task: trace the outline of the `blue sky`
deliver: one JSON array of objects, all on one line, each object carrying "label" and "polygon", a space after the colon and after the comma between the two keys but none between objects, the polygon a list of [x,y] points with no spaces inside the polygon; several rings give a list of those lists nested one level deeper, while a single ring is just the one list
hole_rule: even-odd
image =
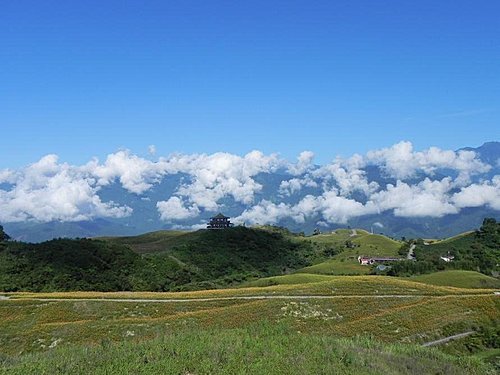
[{"label": "blue sky", "polygon": [[101,158],[120,148],[127,148],[138,154],[146,154],[148,145],[155,144],[159,154],[225,151],[240,154],[256,149],[293,159],[302,149],[315,151],[318,163],[328,161],[338,154],[346,156],[408,140],[418,149],[434,146],[453,149],[499,139],[500,99],[500,1],[248,1],[31,1],[17,0],[1,3],[0,8],[0,167],[15,167],[29,163],[48,153],[57,153],[64,162],[81,163],[94,156]]}]

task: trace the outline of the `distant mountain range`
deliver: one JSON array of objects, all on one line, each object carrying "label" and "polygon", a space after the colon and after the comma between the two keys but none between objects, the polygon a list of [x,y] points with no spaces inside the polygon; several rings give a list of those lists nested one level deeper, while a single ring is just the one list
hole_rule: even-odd
[{"label": "distant mountain range", "polygon": [[[442,238],[479,227],[486,216],[500,219],[500,142],[488,142],[477,148],[468,147],[457,151],[445,151],[433,148],[416,153],[409,142],[402,142],[391,147],[344,159],[335,159],[332,163],[322,166],[314,164],[312,153],[303,152],[296,163],[290,163],[276,157],[253,152],[243,157],[223,153],[211,155],[176,155],[156,161],[142,159],[127,152],[111,154],[105,164],[91,164],[75,167],[57,163],[57,159],[47,157],[23,170],[0,174],[0,222],[14,239],[37,242],[59,237],[85,237],[138,234],[161,229],[198,229],[220,210],[237,224],[271,224],[288,227],[291,231],[310,233],[316,228],[324,232],[352,226],[395,237]],[[55,182],[64,177],[64,182],[47,199],[46,194]],[[58,207],[70,207],[64,217],[57,212]],[[59,199],[74,199],[60,206]],[[83,200],[80,196],[89,192],[91,198]],[[78,190],[83,183],[89,186],[83,192]],[[24,208],[22,199],[32,203]]]}]

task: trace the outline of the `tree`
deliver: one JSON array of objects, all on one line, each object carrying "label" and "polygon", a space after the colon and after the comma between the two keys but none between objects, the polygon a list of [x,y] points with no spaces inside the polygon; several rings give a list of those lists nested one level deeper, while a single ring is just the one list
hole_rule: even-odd
[{"label": "tree", "polygon": [[0,224],[0,241],[5,241],[10,239],[10,236],[5,233],[3,228]]}]

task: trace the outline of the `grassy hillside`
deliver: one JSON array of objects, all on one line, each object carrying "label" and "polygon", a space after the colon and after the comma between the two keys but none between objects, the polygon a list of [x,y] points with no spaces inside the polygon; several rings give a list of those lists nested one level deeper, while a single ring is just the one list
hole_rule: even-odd
[{"label": "grassy hillside", "polygon": [[[311,279],[305,274],[305,282],[300,284],[290,282],[278,283],[282,278],[289,281],[296,275],[288,275],[281,277],[275,277],[276,283],[270,286],[265,285],[233,288],[178,292],[64,292],[39,293],[19,292],[6,293],[16,300],[38,298],[87,299],[103,299],[107,298],[114,299],[155,299],[166,300],[170,299],[241,298],[249,296],[325,296],[329,297],[344,296],[378,296],[383,295],[400,296],[439,296],[469,294],[475,295],[480,294],[493,295],[493,289],[470,289],[430,285],[412,280],[408,278],[399,278],[384,276],[357,276],[347,277],[318,275],[324,280],[312,282],[306,282]],[[258,279],[255,283],[259,283]]]},{"label": "grassy hillside", "polygon": [[[393,275],[404,276],[434,272],[439,270],[452,269],[456,269],[480,271],[483,274],[496,276],[500,275],[500,224],[493,219],[485,219],[480,229],[474,232],[468,233],[445,240],[426,245],[423,241],[417,241],[415,251],[417,262],[401,262],[394,265],[392,270],[388,271]],[[454,257],[453,262],[446,262],[439,258],[450,255]]]},{"label": "grassy hillside", "polygon": [[431,240],[430,242],[434,243],[432,244],[437,244],[442,245],[448,243],[454,242],[454,241],[462,239],[463,237],[467,237],[474,233],[474,231],[467,231],[454,236],[450,237],[440,240]]},{"label": "grassy hillside", "polygon": [[135,251],[153,253],[157,256],[176,260],[181,267],[189,272],[192,282],[186,284],[185,288],[204,286],[206,288],[237,284],[251,277],[259,277],[281,274],[300,268],[310,263],[315,256],[315,251],[310,244],[297,240],[280,232],[240,227],[216,231],[205,230],[175,234],[160,232],[145,235],[129,239],[121,238],[111,240],[126,245]]},{"label": "grassy hillside", "polygon": [[[385,342],[420,343],[488,325],[498,317],[500,310],[500,299],[493,294],[493,290],[465,289],[437,286],[390,277],[374,276],[358,276],[348,277],[312,275],[326,281],[247,288],[168,293],[135,292],[105,293],[90,292],[33,294],[25,293],[10,294],[13,299],[0,301],[0,356],[16,363],[19,353],[50,352],[56,347],[68,348],[68,362],[62,368],[75,360],[70,348],[74,345],[107,345],[111,342],[125,342],[133,340],[147,340],[165,334],[176,334],[184,330],[198,332],[205,330],[250,329],[257,322],[268,321],[273,326],[285,321],[288,325],[287,333],[301,332],[320,337],[368,335]],[[47,357],[34,357],[42,363],[51,358],[46,366],[56,364],[49,353]],[[290,282],[299,275],[283,276]],[[210,336],[225,335],[217,331]],[[254,344],[266,348],[264,342]]]},{"label": "grassy hillside", "polygon": [[314,274],[306,273],[295,273],[290,275],[274,276],[265,278],[261,278],[257,280],[247,282],[241,285],[244,287],[263,287],[275,285],[302,284],[321,282],[325,281],[329,281],[333,279],[333,276],[327,275]]},{"label": "grassy hillside", "polygon": [[8,360],[0,365],[0,374],[78,374],[85,373],[115,375],[127,373],[134,374],[348,374],[356,375],[419,374],[423,373],[468,375],[493,374],[494,369],[473,358],[460,358],[442,353],[435,349],[424,348],[411,345],[385,344],[369,339],[342,339],[323,334],[319,335],[304,334],[292,329],[283,321],[278,324],[262,323],[243,328],[223,330],[217,329],[200,330],[185,328],[175,333],[165,334],[149,341],[138,343],[131,337],[123,343],[111,345],[104,341],[99,345],[91,348],[79,346],[60,348],[52,351]]},{"label": "grassy hillside", "polygon": [[[399,280],[409,280],[437,286],[447,286],[459,288],[476,289],[500,289],[500,280],[474,271],[451,270],[434,273],[410,277],[411,278],[402,278]],[[316,283],[320,282],[338,280],[337,276],[303,273],[294,273],[294,274],[261,278],[257,280],[244,283],[242,286],[247,287],[262,287],[276,285],[282,285]],[[378,280],[376,278],[371,280]]]},{"label": "grassy hillside", "polygon": [[411,280],[434,285],[459,287],[460,288],[493,288],[500,289],[500,280],[474,271],[454,270],[448,270],[439,272],[411,277]]},{"label": "grassy hillside", "polygon": [[357,260],[358,255],[375,256],[399,256],[398,251],[402,243],[381,235],[373,234],[359,229],[355,230],[339,229],[332,233],[328,234],[323,234],[306,238],[317,247],[323,249],[323,253],[331,255],[330,259],[325,260],[308,267],[300,269],[296,272],[306,273],[339,275],[357,275],[368,274],[370,271],[370,267],[360,265]]},{"label": "grassy hillside", "polygon": [[60,239],[38,244],[27,244],[15,242],[4,242],[0,250],[0,291],[52,291],[85,290],[110,291],[125,290],[145,290],[158,291],[218,288],[239,283],[249,278],[264,277],[286,273],[309,265],[317,254],[310,243],[296,240],[281,233],[239,227],[221,231],[171,232],[164,231],[146,234],[141,236],[93,240],[82,239],[76,240]]},{"label": "grassy hillside", "polygon": [[135,252],[143,254],[163,252],[180,243],[184,242],[186,238],[190,238],[190,239],[198,237],[200,232],[191,232],[168,230],[152,232],[136,236],[112,237],[101,237],[96,239],[98,239],[113,243],[130,246]]}]

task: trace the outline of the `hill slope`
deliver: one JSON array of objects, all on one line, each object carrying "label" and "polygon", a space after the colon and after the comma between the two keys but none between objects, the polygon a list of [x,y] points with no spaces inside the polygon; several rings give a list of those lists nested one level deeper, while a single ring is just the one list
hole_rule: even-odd
[{"label": "hill slope", "polygon": [[358,255],[373,256],[389,256],[398,257],[398,251],[402,243],[394,240],[382,235],[372,234],[366,231],[358,229],[350,230],[344,229],[340,229],[328,234],[323,234],[306,238],[317,247],[323,249],[323,253],[331,258],[302,269],[296,272],[319,274],[344,275],[355,275],[366,274],[370,272],[370,267],[360,265],[357,259]]},{"label": "hill slope", "polygon": [[[445,240],[429,244],[422,241],[417,242],[414,252],[416,256],[417,262],[400,262],[394,265],[391,274],[401,276],[405,276],[423,273],[427,273],[447,269],[458,269],[479,271],[485,274],[497,277],[500,275],[500,223],[493,218],[484,219],[483,224],[480,229],[474,232],[467,233]],[[446,262],[440,257],[450,256],[454,259],[450,262]]]},{"label": "hill slope", "polygon": [[450,286],[462,288],[493,288],[500,289],[500,280],[474,271],[454,270],[448,270],[439,272],[411,277],[411,280],[433,285],[444,286]]},{"label": "hill slope", "polygon": [[238,227],[227,230],[217,231],[202,230],[195,232],[157,232],[134,237],[94,240],[83,239],[75,240],[62,239],[36,244],[5,242],[0,253],[0,290],[54,291],[81,290],[115,291],[120,290],[142,290],[163,291],[183,289],[200,289],[215,288],[241,282],[251,277],[262,277],[281,274],[310,264],[315,252],[310,244],[287,237],[281,233]]}]

